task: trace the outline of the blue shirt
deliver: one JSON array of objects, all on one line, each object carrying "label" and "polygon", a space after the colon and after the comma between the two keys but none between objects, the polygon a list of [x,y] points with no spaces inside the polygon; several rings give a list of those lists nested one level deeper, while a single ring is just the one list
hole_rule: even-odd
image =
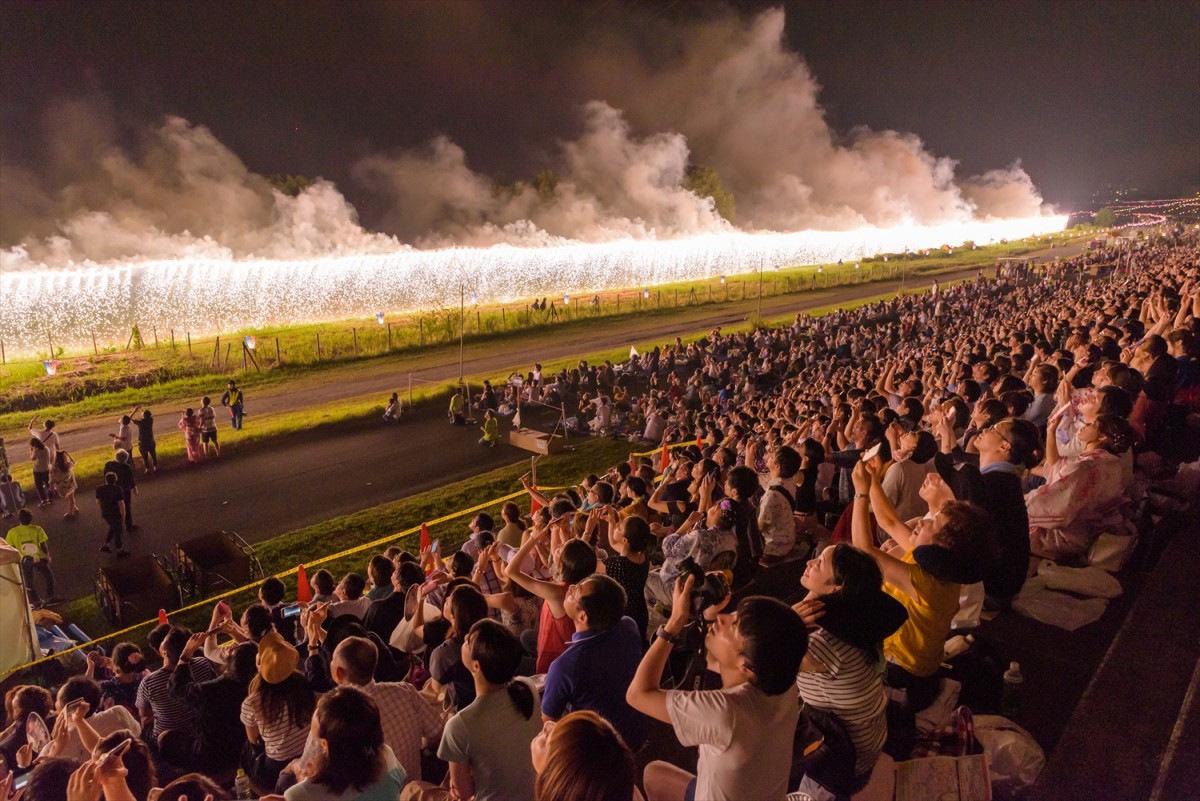
[{"label": "blue shirt", "polygon": [[636,624],[630,617],[624,617],[611,629],[603,633],[575,632],[568,649],[551,664],[544,687],[541,706],[544,715],[557,719],[572,711],[591,710],[610,721],[632,751],[636,751],[646,741],[646,721],[644,716],[628,705],[624,696],[642,658],[642,641]]},{"label": "blue shirt", "polygon": [[994,472],[1003,472],[1015,475],[1020,476],[1022,472],[1022,466],[1006,461],[996,461],[980,469],[980,474],[986,474]]}]

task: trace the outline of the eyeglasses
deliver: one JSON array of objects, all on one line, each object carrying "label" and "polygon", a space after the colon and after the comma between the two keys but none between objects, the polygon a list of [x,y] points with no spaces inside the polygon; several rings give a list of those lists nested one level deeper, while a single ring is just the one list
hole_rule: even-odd
[{"label": "eyeglasses", "polygon": [[982,431],[992,431],[1003,440],[1011,447],[1013,443],[1009,438],[1004,435],[998,427],[998,423],[987,427]]}]

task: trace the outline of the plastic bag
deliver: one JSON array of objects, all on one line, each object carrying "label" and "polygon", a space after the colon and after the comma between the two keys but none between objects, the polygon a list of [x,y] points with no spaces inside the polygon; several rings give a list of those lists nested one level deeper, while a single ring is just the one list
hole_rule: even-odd
[{"label": "plastic bag", "polygon": [[959,597],[959,609],[952,621],[951,630],[971,630],[979,627],[980,619],[983,609],[985,592],[983,582],[978,582],[971,584],[963,585]]},{"label": "plastic bag", "polygon": [[1069,631],[1073,631],[1099,619],[1107,608],[1108,600],[1100,598],[1091,598],[1082,600],[1067,594],[1050,590],[1046,587],[1045,578],[1041,576],[1036,576],[1026,581],[1021,593],[1013,600],[1012,609],[1022,615]]},{"label": "plastic bag", "polygon": [[1112,599],[1121,595],[1122,589],[1119,581],[1099,567],[1070,568],[1059,565],[1049,560],[1043,560],[1039,565],[1037,575],[1045,580],[1045,586],[1050,589],[1070,592],[1082,596]]},{"label": "plastic bag", "polygon": [[1045,753],[1041,747],[1027,731],[1006,718],[992,715],[978,715],[974,717],[975,736],[983,746],[988,758],[994,801],[1013,801],[1024,798],[1032,787],[1045,765]]}]

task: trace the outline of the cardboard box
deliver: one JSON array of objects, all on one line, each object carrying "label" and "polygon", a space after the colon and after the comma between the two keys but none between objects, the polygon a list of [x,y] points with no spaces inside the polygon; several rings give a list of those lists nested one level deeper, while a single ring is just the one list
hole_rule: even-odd
[{"label": "cardboard box", "polygon": [[553,435],[528,428],[518,428],[509,432],[509,443],[515,446],[539,454],[552,454],[562,452],[566,445],[564,437],[557,434]]}]

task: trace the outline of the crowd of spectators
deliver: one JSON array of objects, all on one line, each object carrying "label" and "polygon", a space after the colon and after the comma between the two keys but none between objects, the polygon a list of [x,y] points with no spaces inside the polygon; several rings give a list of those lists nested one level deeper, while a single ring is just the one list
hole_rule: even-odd
[{"label": "crowd of spectators", "polygon": [[[313,573],[311,603],[295,604],[278,579],[268,579],[237,621],[222,602],[204,632],[161,624],[144,645],[122,642],[56,690],[17,686],[4,699],[9,722],[0,751],[18,773],[31,771],[27,801],[223,798],[246,777],[257,795],[289,799],[538,799],[709,799],[846,798],[866,784],[882,751],[905,759],[903,731],[937,694],[945,641],[971,587],[981,590],[986,608],[1004,614],[1043,559],[1078,565],[1100,535],[1126,527],[1143,471],[1137,457],[1157,452],[1156,471],[1180,457],[1200,396],[1200,248],[1194,240],[1159,238],[1135,250],[1090,252],[1050,275],[1025,270],[875,303],[752,333],[713,332],[693,343],[674,342],[621,364],[586,365],[544,378],[539,365],[489,402],[547,403],[574,411],[576,428],[673,446],[655,457],[633,457],[554,495],[526,482],[532,513],[506,503],[498,519],[479,513],[458,553],[388,551],[371,558],[363,574]],[[694,772],[660,760],[636,769],[656,720],[671,727],[680,744],[700,749]],[[852,745],[844,759],[809,765],[800,730],[844,733]],[[783,599],[763,594],[771,576],[790,563],[804,570]],[[448,418],[459,423],[476,400],[457,396]],[[697,686],[671,680],[702,659]]]}]

